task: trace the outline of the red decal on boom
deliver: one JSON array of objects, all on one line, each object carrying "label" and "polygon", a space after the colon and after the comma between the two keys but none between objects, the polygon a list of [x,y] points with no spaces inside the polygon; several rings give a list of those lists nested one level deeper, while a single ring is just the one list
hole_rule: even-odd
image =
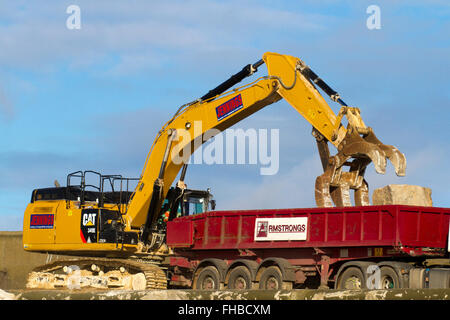
[{"label": "red decal on boom", "polygon": [[221,120],[226,117],[237,111],[243,107],[243,104],[241,95],[240,94],[222,104],[217,107],[216,106],[216,110],[217,120]]}]

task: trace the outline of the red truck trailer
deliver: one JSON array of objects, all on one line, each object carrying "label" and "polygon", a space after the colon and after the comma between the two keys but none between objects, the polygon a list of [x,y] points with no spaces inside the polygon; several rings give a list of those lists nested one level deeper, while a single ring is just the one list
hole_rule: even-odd
[{"label": "red truck trailer", "polygon": [[172,287],[190,287],[196,289],[280,289],[330,287],[338,289],[391,288],[450,288],[449,239],[450,209],[446,208],[393,205],[329,208],[217,211],[177,218],[167,223],[167,243],[174,253],[168,260],[169,282]]}]

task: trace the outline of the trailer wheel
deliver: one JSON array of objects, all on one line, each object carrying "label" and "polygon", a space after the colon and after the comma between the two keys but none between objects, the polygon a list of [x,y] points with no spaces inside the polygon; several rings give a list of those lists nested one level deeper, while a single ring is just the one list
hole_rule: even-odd
[{"label": "trailer wheel", "polygon": [[366,288],[365,287],[365,280],[364,276],[362,272],[359,268],[355,267],[349,267],[341,274],[338,280],[338,284],[337,289],[357,290]]},{"label": "trailer wheel", "polygon": [[381,267],[380,271],[380,275],[381,289],[395,289],[400,288],[399,279],[399,278],[396,272],[392,268],[388,267]]},{"label": "trailer wheel", "polygon": [[261,275],[259,283],[259,289],[272,290],[281,290],[283,286],[282,276],[281,272],[278,267],[274,266],[271,266],[266,269],[265,269]]},{"label": "trailer wheel", "polygon": [[244,266],[238,266],[231,271],[229,276],[228,283],[227,287],[230,289],[251,289],[252,285],[251,276],[249,270]]},{"label": "trailer wheel", "polygon": [[213,266],[209,266],[207,267],[206,267],[200,271],[195,282],[195,289],[206,290],[219,290],[220,288],[220,278],[218,270]]}]

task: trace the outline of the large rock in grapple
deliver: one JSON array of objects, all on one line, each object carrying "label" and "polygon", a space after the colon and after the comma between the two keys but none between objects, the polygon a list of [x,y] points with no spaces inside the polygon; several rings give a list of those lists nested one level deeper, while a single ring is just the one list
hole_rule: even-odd
[{"label": "large rock in grapple", "polygon": [[372,199],[373,205],[386,205],[395,204],[402,205],[425,206],[432,206],[431,189],[424,187],[412,185],[395,185],[391,184],[381,188],[375,189],[373,193]]}]

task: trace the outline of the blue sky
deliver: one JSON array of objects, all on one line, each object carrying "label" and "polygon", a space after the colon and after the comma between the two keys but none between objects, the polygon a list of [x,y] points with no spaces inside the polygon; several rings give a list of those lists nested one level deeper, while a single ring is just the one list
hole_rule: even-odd
[{"label": "blue sky", "polygon": [[[431,188],[434,206],[450,207],[450,171],[446,165],[450,156],[449,62],[450,4],[446,1],[114,1],[0,1],[0,218],[0,230],[21,230],[22,216],[34,188],[52,186],[55,179],[64,184],[67,173],[87,169],[139,177],[149,149],[158,130],[180,105],[198,98],[247,64],[257,61],[267,50],[300,57],[351,105],[359,107],[364,120],[384,143],[395,145],[406,155],[408,163],[406,178],[397,178],[389,164],[386,175],[377,175],[371,166],[366,174],[371,190],[391,183],[420,185]],[[274,176],[261,176],[256,165],[191,165],[186,178],[191,188],[211,188],[220,209],[308,207],[314,206],[313,189],[315,177],[321,174],[321,166],[309,124],[283,100],[238,123],[235,128],[280,129],[280,171]],[[81,30],[68,30],[66,8],[73,3],[81,8]],[[381,8],[381,30],[368,30],[366,8],[373,3]],[[266,69],[262,66],[258,75],[266,74]],[[339,106],[330,104],[337,114]]]}]

